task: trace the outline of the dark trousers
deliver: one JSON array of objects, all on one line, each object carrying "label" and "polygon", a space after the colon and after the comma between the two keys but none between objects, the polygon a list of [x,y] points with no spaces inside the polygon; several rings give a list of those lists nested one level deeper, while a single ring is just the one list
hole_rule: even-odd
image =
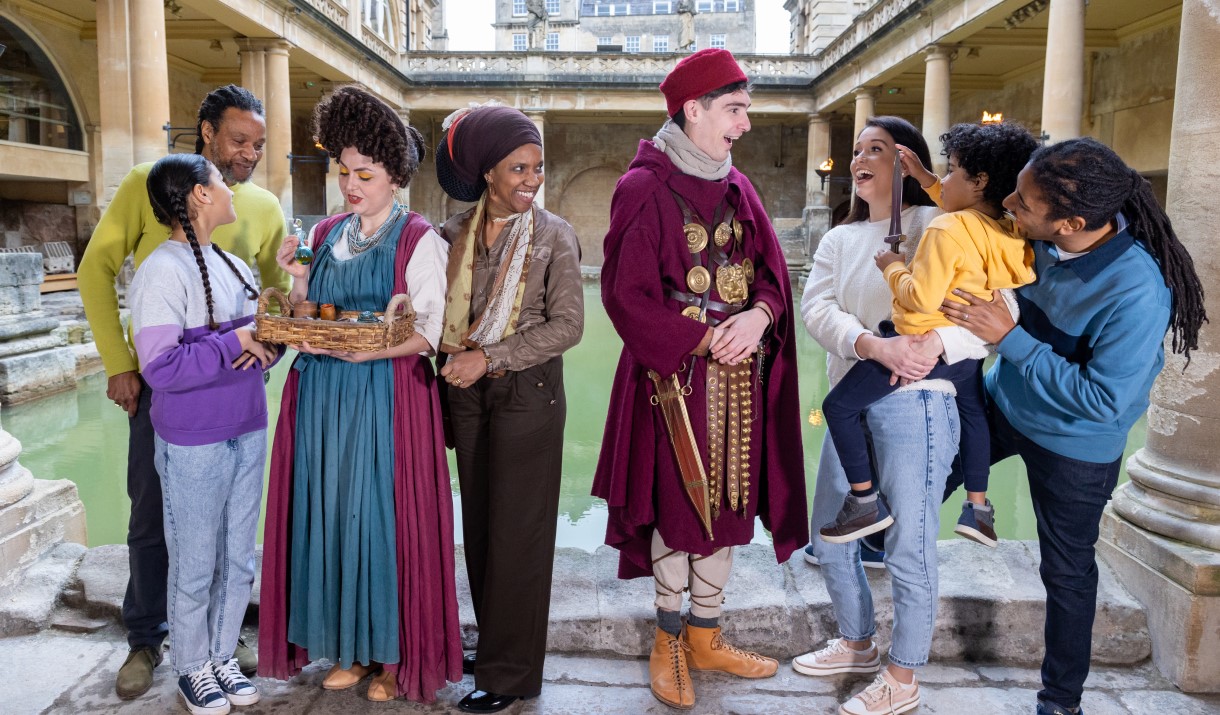
[{"label": "dark trousers", "polygon": [[167,585],[168,557],[163,524],[162,494],[159,476],[154,465],[154,447],[155,435],[150,416],[152,391],[141,377],[141,389],[136,416],[129,418],[129,435],[127,489],[131,504],[127,539],[130,574],[122,609],[122,618],[128,634],[130,648],[148,647],[159,649],[168,631],[167,618]]},{"label": "dark trousers", "polygon": [[[990,411],[991,425],[991,460],[993,464],[1013,455],[1019,456],[1026,466],[1037,528],[1041,558],[1040,574],[1047,593],[1044,633],[1045,651],[1041,671],[1043,686],[1037,697],[1071,708],[1079,705],[1090,663],[1092,628],[1095,616],[1098,576],[1095,553],[1101,515],[1118,481],[1121,459],[1108,463],[1085,462],[1057,454],[1039,446],[1016,430],[997,408]],[[961,471],[955,468],[946,485],[945,499],[962,483]]]},{"label": "dark trousers", "polygon": [[561,358],[557,357],[543,364],[497,378],[483,378],[467,389],[450,387],[446,390],[460,482],[466,564],[479,634],[475,683],[479,689],[499,694],[532,697],[541,692],[547,634],[566,411]]},{"label": "dark trousers", "polygon": [[[863,415],[869,407],[899,388],[900,384],[890,385],[891,371],[879,362],[868,360],[859,360],[825,398],[822,408],[833,443],[849,482],[854,485],[874,480]],[[957,392],[956,401],[960,422],[960,450],[967,491],[986,492],[989,473],[989,439],[983,389],[981,360],[963,360],[951,365],[939,361],[925,379],[944,379],[953,382]],[[894,336],[892,323],[885,321],[881,325],[883,336]]]}]

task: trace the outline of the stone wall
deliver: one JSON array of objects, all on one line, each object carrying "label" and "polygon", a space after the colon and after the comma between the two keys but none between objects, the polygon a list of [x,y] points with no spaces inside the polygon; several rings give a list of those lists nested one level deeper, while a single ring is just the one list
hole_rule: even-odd
[{"label": "stone wall", "polygon": [[[572,223],[582,244],[582,265],[601,266],[602,244],[608,224],[610,201],[614,186],[636,153],[641,138],[651,138],[660,126],[658,122],[595,124],[580,118],[547,119],[544,134],[546,155],[545,207]],[[758,124],[741,140],[734,152],[734,165],[748,176],[761,196],[767,212],[773,219],[800,218],[804,207],[807,129],[803,121],[800,125]],[[411,206],[436,224],[468,206],[445,197],[435,180],[435,165],[430,151],[411,190]],[[411,117],[433,146],[440,139],[440,119]]]}]

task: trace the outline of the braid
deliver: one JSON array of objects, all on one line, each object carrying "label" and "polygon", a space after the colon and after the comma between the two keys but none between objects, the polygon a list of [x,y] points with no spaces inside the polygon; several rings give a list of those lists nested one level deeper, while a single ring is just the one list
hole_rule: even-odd
[{"label": "braid", "polygon": [[1143,243],[1156,260],[1166,285],[1171,291],[1170,327],[1172,331],[1172,350],[1185,356],[1188,366],[1191,351],[1197,349],[1200,326],[1207,321],[1202,284],[1195,271],[1193,260],[1174,232],[1170,219],[1157,202],[1147,181],[1122,161],[1111,149],[1091,138],[1069,140],[1037,149],[1030,161],[1029,166],[1049,206],[1048,219],[1055,220],[1078,216],[1085,220],[1085,230],[1098,230],[1120,213],[1127,219],[1130,233]]},{"label": "braid", "polygon": [[212,293],[205,259],[190,219],[186,203],[186,196],[177,195],[170,198],[171,208],[178,222],[182,227],[196,260],[204,286],[209,330],[217,330],[219,325],[214,318],[214,307]]},{"label": "braid", "polygon": [[214,251],[234,273],[242,284],[250,300],[258,300],[258,291],[247,282],[240,271],[225,252],[216,244],[213,243],[211,245]]},{"label": "braid", "polygon": [[1204,290],[1195,270],[1193,259],[1178,239],[1169,218],[1158,204],[1148,181],[1132,169],[1134,190],[1123,205],[1122,212],[1128,220],[1133,234],[1141,238],[1158,263],[1166,284],[1171,290],[1171,302],[1170,325],[1172,333],[1172,352],[1183,354],[1188,367],[1191,351],[1197,349],[1200,327],[1207,319],[1204,304]]}]

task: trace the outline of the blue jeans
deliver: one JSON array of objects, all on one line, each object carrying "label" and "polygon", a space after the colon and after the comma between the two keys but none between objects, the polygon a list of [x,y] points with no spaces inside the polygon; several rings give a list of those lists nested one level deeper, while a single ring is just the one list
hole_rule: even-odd
[{"label": "blue jeans", "polygon": [[167,605],[172,642],[171,661],[176,676],[196,672],[210,660],[221,664],[233,657],[255,576],[254,554],[266,453],[266,429],[221,442],[199,446],[172,445],[157,436],[155,458],[163,493],[165,533],[169,561]]},{"label": "blue jeans", "polygon": [[[946,480],[959,446],[959,421],[953,396],[939,392],[922,390],[894,393],[871,406],[865,415],[880,487],[886,495],[896,523],[885,532],[886,563],[892,582],[894,610],[893,636],[889,654],[891,664],[914,669],[927,663],[937,611],[938,583],[936,542],[939,529],[939,509]],[[852,640],[870,640],[876,631],[872,594],[858,557],[859,541],[833,545],[815,536],[811,543],[819,560],[842,637]],[[823,444],[815,490],[811,530],[815,531],[835,518],[849,487],[828,432]]]},{"label": "blue jeans", "polygon": [[[1041,560],[1040,573],[1047,595],[1044,631],[1045,652],[1041,672],[1043,687],[1037,697],[1071,708],[1079,705],[1090,666],[1092,629],[1095,616],[1098,577],[1095,550],[1102,513],[1117,484],[1122,458],[1109,463],[1084,462],[1054,453],[1036,444],[1015,429],[993,404],[988,410],[991,423],[991,460],[993,464],[1014,455],[1020,456],[1026,467],[1037,528]],[[956,470],[947,484],[945,498],[963,482]]]}]

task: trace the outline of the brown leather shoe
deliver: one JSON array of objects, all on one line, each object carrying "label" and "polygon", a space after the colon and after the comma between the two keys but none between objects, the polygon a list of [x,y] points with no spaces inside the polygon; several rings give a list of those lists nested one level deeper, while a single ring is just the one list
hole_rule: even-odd
[{"label": "brown leather shoe", "polygon": [[650,657],[651,692],[659,701],[671,707],[685,710],[693,708],[695,696],[687,665],[687,652],[689,648],[681,638],[676,638],[657,627],[655,642]]},{"label": "brown leather shoe", "polygon": [[322,681],[322,688],[329,690],[343,690],[353,687],[366,677],[379,669],[371,664],[367,666],[359,663],[354,663],[350,669],[344,669],[338,664],[333,666]]},{"label": "brown leather shoe", "polygon": [[162,661],[161,648],[142,647],[131,650],[124,663],[117,672],[115,689],[118,696],[124,700],[133,699],[142,695],[148,691],[152,684],[154,668]]},{"label": "brown leather shoe", "polygon": [[719,626],[712,628],[701,628],[687,624],[684,631],[684,639],[689,645],[690,652],[688,659],[690,671],[720,671],[746,678],[767,678],[775,675],[778,667],[777,660],[737,648],[724,640]]},{"label": "brown leather shoe", "polygon": [[384,670],[374,677],[370,684],[367,695],[368,700],[374,702],[386,702],[395,699],[397,695],[396,673],[392,671]]}]

